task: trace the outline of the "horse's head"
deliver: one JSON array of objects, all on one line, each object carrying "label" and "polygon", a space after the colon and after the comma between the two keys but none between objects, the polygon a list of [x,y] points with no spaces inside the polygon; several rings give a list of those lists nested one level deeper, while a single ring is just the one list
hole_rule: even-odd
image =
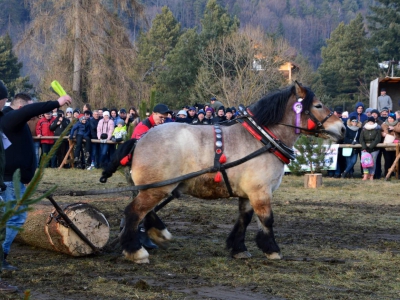
[{"label": "horse's head", "polygon": [[[300,119],[301,124],[294,124],[298,127],[301,127],[300,132],[307,135],[315,135],[322,138],[329,138],[333,141],[336,142],[344,138],[345,131],[345,127],[342,121],[327,108],[314,94],[310,89],[304,87],[296,81],[295,83],[296,101],[293,105],[293,109],[296,119],[298,112],[301,116]],[[308,103],[307,107],[301,109],[297,104],[302,102],[306,99]]]}]

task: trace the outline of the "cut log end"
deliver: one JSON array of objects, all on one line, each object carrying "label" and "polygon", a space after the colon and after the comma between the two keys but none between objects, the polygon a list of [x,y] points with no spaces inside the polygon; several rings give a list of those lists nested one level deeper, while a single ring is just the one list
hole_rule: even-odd
[{"label": "cut log end", "polygon": [[318,174],[305,174],[304,177],[304,187],[307,188],[317,188],[321,186],[322,184],[322,174],[316,173]]},{"label": "cut log end", "polygon": [[[60,217],[54,209],[52,212],[52,207],[44,207],[42,206],[34,211],[29,213],[26,223],[23,227],[23,231],[19,233],[17,241],[19,241],[34,246],[65,253],[74,256],[81,256],[93,254],[94,250],[81,239],[71,228],[67,226],[65,221]],[[84,203],[78,203],[67,206],[63,210],[64,212],[75,225],[82,233],[96,248],[100,249],[105,246],[109,239],[110,231],[108,222],[102,213],[92,206]]]}]

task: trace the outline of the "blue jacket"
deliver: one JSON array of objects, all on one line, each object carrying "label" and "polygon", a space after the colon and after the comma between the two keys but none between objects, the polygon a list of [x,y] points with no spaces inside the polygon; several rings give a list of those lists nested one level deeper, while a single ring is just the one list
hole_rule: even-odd
[{"label": "blue jacket", "polygon": [[363,103],[361,102],[357,102],[355,106],[355,111],[349,114],[349,119],[356,118],[362,123],[364,123],[368,118],[366,114],[362,113],[360,114],[357,113],[357,109],[360,105],[363,109],[363,113],[365,110],[365,107]]},{"label": "blue jacket", "polygon": [[79,121],[72,127],[70,134],[70,138],[72,138],[74,136],[75,130],[77,135],[82,135],[86,140],[86,138],[90,138],[90,125],[87,123],[84,124]]}]

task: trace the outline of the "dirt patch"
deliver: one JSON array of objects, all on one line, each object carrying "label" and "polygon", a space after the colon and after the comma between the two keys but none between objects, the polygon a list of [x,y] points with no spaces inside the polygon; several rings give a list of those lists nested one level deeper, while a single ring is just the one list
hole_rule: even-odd
[{"label": "dirt patch", "polygon": [[[380,181],[365,183],[358,179],[343,180],[337,179],[324,179],[324,187],[315,191],[302,189],[302,178],[288,176],[284,178],[281,188],[275,193],[273,202],[276,238],[285,258],[280,261],[268,261],[253,241],[258,228],[254,218],[248,229],[246,244],[253,257],[246,260],[233,260],[225,248],[225,241],[237,217],[237,199],[202,200],[186,195],[173,201],[160,211],[160,217],[164,220],[174,237],[168,249],[151,251],[149,265],[136,265],[124,259],[118,244],[104,247],[103,254],[77,258],[21,244],[13,244],[9,258],[11,263],[19,267],[19,271],[2,273],[2,278],[19,287],[21,292],[13,295],[0,295],[0,299],[22,299],[24,290],[30,290],[31,299],[198,299],[391,299],[400,298],[399,278],[397,267],[400,263],[398,226],[400,215],[400,200],[392,194],[400,194],[400,187],[396,181],[386,182]],[[123,209],[129,202],[129,193],[109,195],[88,196],[81,198],[68,196],[70,190],[100,189],[105,187],[97,182],[101,172],[66,170],[62,172],[49,169],[38,192],[45,190],[57,182],[59,186],[54,197],[61,206],[79,201],[89,203],[104,213],[111,227],[110,242],[117,237]],[[123,176],[114,176],[107,186],[111,188],[123,186]],[[83,175],[85,180],[78,180]],[[50,205],[46,200],[43,205]]]}]

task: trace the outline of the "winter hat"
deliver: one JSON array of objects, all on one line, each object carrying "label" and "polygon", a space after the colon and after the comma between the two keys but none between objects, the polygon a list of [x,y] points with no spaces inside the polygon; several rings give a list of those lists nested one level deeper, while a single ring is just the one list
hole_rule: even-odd
[{"label": "winter hat", "polygon": [[341,106],[336,106],[334,109],[335,112],[338,113],[342,114],[343,110]]},{"label": "winter hat", "polygon": [[69,106],[66,110],[66,113],[71,112],[69,113],[73,113],[73,109],[70,107]]},{"label": "winter hat", "polygon": [[193,107],[189,107],[189,112],[191,110],[196,111],[196,108],[192,106]]},{"label": "winter hat", "polygon": [[217,99],[214,97],[213,97],[209,100],[214,101]]},{"label": "winter hat", "polygon": [[202,114],[205,115],[205,114],[204,110],[199,110],[198,114],[197,112],[198,115]]},{"label": "winter hat", "polygon": [[358,121],[357,117],[352,117],[350,121],[353,122],[354,121],[358,122]]},{"label": "winter hat", "polygon": [[371,113],[373,110],[373,108],[367,108],[365,112],[366,113]]},{"label": "winter hat", "polygon": [[163,114],[168,114],[168,113],[172,114],[172,112],[168,107],[167,105],[163,104],[158,104],[153,108],[153,112]]},{"label": "winter hat", "polygon": [[383,107],[381,110],[381,112],[385,111],[389,111],[390,110],[386,107]]},{"label": "winter hat", "polygon": [[108,111],[104,111],[103,114],[103,116],[110,116],[110,113]]},{"label": "winter hat", "polygon": [[385,91],[386,93],[386,89],[384,88],[382,88],[381,91]]},{"label": "winter hat", "polygon": [[80,110],[77,108],[72,112],[74,113],[78,112],[76,113],[80,114]]},{"label": "winter hat", "polygon": [[8,98],[8,91],[3,82],[0,79],[0,100],[7,98]]},{"label": "winter hat", "polygon": [[226,110],[226,113],[229,113],[227,112],[232,113],[232,109],[228,107]]},{"label": "winter hat", "polygon": [[79,118],[79,121],[82,122],[83,120],[87,120],[85,116],[83,116]]},{"label": "winter hat", "polygon": [[127,109],[121,108],[119,112],[120,113],[127,113],[126,110]]},{"label": "winter hat", "polygon": [[182,115],[180,114],[187,116],[187,112],[184,110],[180,110],[177,114],[178,115]]},{"label": "winter hat", "polygon": [[125,121],[121,119],[117,121],[117,125],[122,124],[120,125],[125,125]]},{"label": "winter hat", "polygon": [[374,122],[375,123],[376,122],[374,117],[370,116],[372,117],[368,117],[367,122]]},{"label": "winter hat", "polygon": [[392,117],[390,118],[396,119],[396,114],[394,113],[390,113],[389,112],[388,117]]},{"label": "winter hat", "polygon": [[213,109],[210,107],[206,109],[206,112],[211,111],[213,114]]},{"label": "winter hat", "polygon": [[225,114],[225,107],[224,106],[220,106],[218,109],[218,111],[221,110],[223,110]]},{"label": "winter hat", "polygon": [[376,109],[372,109],[371,112],[371,114],[376,113],[378,116],[380,114],[378,110]]}]

